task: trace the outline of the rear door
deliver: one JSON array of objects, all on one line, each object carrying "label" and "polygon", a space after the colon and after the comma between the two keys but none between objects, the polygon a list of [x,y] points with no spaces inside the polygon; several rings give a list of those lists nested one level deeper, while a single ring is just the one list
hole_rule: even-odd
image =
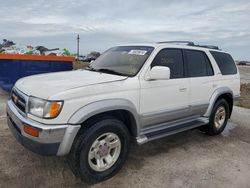
[{"label": "rear door", "polygon": [[184,50],[185,58],[185,62],[187,66],[187,75],[190,85],[190,93],[189,98],[191,110],[191,114],[200,116],[204,114],[206,111],[208,107],[210,98],[212,95],[216,87],[215,83],[214,85],[215,79],[214,72],[211,64],[209,59],[207,55],[204,51],[192,50]]}]

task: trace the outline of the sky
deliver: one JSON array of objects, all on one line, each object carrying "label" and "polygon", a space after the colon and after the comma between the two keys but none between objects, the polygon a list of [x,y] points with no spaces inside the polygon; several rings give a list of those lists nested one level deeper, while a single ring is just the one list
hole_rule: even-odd
[{"label": "sky", "polygon": [[86,1],[82,0],[8,0],[0,2],[0,40],[5,38],[24,45],[28,44],[36,46],[41,45],[51,48],[57,47],[62,48],[66,48],[76,53],[76,35],[80,34],[80,53],[85,54],[95,50],[101,52],[113,46],[132,43],[156,42],[160,41],[177,40],[184,40],[193,41],[200,44],[206,44],[217,45],[224,50],[232,54],[235,60],[250,60],[250,0],[180,0],[176,1],[172,0],[93,0]]}]

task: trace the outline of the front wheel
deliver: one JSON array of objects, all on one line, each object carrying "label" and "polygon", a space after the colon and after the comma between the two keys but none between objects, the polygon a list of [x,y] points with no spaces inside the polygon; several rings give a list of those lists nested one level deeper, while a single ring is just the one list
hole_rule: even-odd
[{"label": "front wheel", "polygon": [[203,127],[202,126],[202,130],[206,132],[208,135],[212,135],[211,136],[220,134],[225,128],[228,120],[229,118],[229,114],[230,112],[228,102],[224,99],[219,99],[215,104],[212,111],[209,121],[209,124]]},{"label": "front wheel", "polygon": [[81,177],[85,181],[89,183],[94,183],[102,181],[107,179],[113,176],[120,170],[127,158],[129,150],[130,140],[130,136],[127,127],[120,121],[116,119],[110,118],[105,118],[93,124],[87,129],[82,131],[80,135],[74,143],[70,155],[70,161],[71,165],[74,169]]}]

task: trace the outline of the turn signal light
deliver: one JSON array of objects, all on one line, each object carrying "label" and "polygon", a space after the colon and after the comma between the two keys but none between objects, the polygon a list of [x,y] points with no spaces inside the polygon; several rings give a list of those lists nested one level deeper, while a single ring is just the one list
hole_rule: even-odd
[{"label": "turn signal light", "polygon": [[48,113],[50,117],[55,117],[59,114],[61,107],[61,103],[52,103],[51,105]]},{"label": "turn signal light", "polygon": [[23,127],[23,131],[29,135],[30,135],[34,137],[38,137],[39,135],[39,130],[35,128],[25,125]]}]

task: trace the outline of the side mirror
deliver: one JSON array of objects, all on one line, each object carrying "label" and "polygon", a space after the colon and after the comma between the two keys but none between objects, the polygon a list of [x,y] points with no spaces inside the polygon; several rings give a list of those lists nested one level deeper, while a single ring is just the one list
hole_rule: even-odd
[{"label": "side mirror", "polygon": [[168,67],[162,66],[154,66],[150,71],[149,79],[152,80],[166,80],[170,79],[170,69]]}]

